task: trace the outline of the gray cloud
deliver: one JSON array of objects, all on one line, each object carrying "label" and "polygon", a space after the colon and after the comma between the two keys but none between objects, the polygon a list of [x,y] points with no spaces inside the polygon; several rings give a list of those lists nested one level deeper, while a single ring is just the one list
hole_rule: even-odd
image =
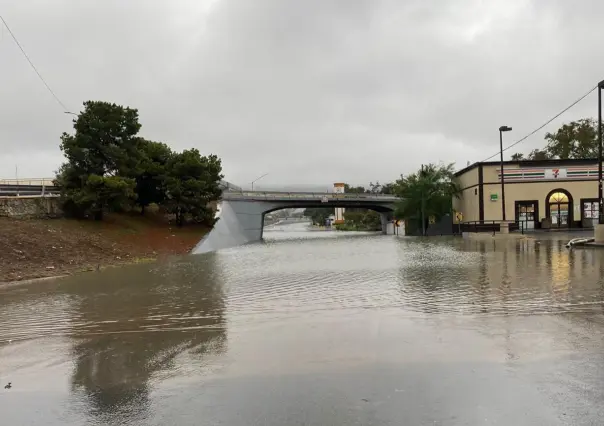
[{"label": "gray cloud", "polygon": [[[498,127],[503,124],[514,126],[509,143],[536,128],[604,77],[604,56],[600,54],[602,2],[586,0],[576,2],[535,0],[454,0],[440,2],[383,0],[266,0],[96,1],[56,0],[52,2],[0,0],[0,9],[36,65],[65,104],[75,112],[88,99],[107,100],[139,108],[143,135],[181,149],[193,146],[223,158],[227,180],[243,185],[267,171],[266,184],[388,181],[418,168],[421,163],[478,161],[498,151]],[[1,79],[0,128],[0,177],[12,177],[17,163],[21,175],[48,176],[60,165],[59,135],[70,130],[70,121],[35,76],[5,30],[0,36]],[[543,144],[543,134],[565,121],[596,114],[594,94],[517,149],[526,152]]]}]

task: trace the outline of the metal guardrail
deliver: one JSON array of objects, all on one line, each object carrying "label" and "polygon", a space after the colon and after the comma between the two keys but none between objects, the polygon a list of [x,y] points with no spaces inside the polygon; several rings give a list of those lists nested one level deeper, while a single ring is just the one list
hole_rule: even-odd
[{"label": "metal guardrail", "polygon": [[42,185],[10,184],[0,184],[0,197],[17,197],[22,196],[35,197],[39,197],[59,195],[60,189],[53,185],[47,186],[43,184]]},{"label": "metal guardrail", "polygon": [[24,178],[18,179],[14,179],[0,179],[0,185],[16,186],[17,185],[22,186],[20,185],[29,186],[54,186],[54,178]]},{"label": "metal guardrail", "polygon": [[391,195],[364,193],[346,193],[342,194],[336,193],[293,192],[265,191],[225,191],[223,194],[223,199],[275,200],[318,200],[322,201],[337,200],[373,201],[388,202],[394,202],[399,200],[399,198]]}]

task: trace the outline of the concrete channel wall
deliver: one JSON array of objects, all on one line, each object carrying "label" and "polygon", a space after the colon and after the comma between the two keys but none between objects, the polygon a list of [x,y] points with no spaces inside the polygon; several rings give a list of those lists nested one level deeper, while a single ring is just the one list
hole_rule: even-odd
[{"label": "concrete channel wall", "polygon": [[37,218],[53,218],[60,217],[64,214],[61,209],[58,197],[44,197],[36,196],[16,197],[13,196],[9,197],[0,197],[0,217],[7,217],[28,219]]}]

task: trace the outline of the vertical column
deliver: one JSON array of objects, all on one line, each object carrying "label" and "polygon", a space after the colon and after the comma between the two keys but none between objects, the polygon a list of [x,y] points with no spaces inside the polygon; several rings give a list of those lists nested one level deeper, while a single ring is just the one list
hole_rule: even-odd
[{"label": "vertical column", "polygon": [[387,234],[389,218],[389,214],[387,213],[380,213],[381,224],[382,228],[382,234],[386,235]]},{"label": "vertical column", "polygon": [[[345,209],[343,208],[335,208],[335,217],[334,224],[340,224],[344,223],[344,215]],[[343,183],[334,183],[334,193],[337,194],[344,194],[345,192],[345,184]]]}]

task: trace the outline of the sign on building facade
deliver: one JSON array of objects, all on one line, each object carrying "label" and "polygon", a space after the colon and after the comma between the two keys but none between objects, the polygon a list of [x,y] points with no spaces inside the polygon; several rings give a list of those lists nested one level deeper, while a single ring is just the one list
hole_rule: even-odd
[{"label": "sign on building facade", "polygon": [[[550,181],[564,179],[597,180],[598,172],[598,167],[597,166],[591,166],[559,168],[508,168],[504,169],[504,175],[505,181]],[[499,169],[497,172],[499,180],[502,178]]]},{"label": "sign on building facade", "polygon": [[555,168],[551,169],[545,169],[544,172],[544,178],[549,180],[560,179],[566,179],[567,177],[567,169],[565,168]]}]

